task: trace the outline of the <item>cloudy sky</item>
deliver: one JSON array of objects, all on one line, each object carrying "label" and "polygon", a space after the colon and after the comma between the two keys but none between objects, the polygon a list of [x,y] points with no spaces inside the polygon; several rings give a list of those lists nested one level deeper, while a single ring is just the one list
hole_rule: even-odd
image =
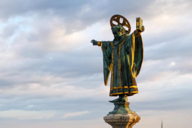
[{"label": "cloudy sky", "polygon": [[104,122],[103,117],[113,110],[113,104],[109,103],[115,97],[109,97],[109,86],[104,86],[102,70],[102,53],[100,48],[91,44],[89,40],[94,39],[101,41],[113,39],[109,21],[114,14],[118,14],[122,15],[128,19],[132,28],[132,33],[135,29],[136,17],[140,17],[143,19],[145,30],[142,34],[144,45],[144,60],[141,72],[137,79],[139,94],[129,98],[130,108],[142,117],[140,121],[134,128],[159,128],[162,119],[164,122],[164,128],[191,128],[192,108],[192,21],[192,0],[118,0],[37,0],[1,0],[0,5],[0,111],[0,128],[7,128],[87,128],[112,128]]}]

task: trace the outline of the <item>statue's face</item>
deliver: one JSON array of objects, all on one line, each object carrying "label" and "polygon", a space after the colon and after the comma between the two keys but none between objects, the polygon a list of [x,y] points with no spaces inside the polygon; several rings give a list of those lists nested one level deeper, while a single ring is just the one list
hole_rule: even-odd
[{"label": "statue's face", "polygon": [[113,27],[112,26],[112,31],[115,38],[116,39],[120,39],[121,36],[125,34],[125,30],[122,26],[118,25]]}]

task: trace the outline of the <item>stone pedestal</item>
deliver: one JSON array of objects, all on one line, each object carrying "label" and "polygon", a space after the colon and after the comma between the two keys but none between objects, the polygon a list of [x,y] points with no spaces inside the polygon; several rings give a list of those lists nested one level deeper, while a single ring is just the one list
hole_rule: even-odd
[{"label": "stone pedestal", "polygon": [[108,115],[104,117],[105,122],[111,125],[112,127],[113,128],[132,128],[132,126],[138,122],[139,122],[140,118],[141,117],[136,114],[136,113],[133,113],[129,114],[108,114]]},{"label": "stone pedestal", "polygon": [[125,102],[128,100],[124,101],[112,101],[110,102],[114,103],[115,107],[113,111],[109,112],[109,114],[108,115],[104,117],[105,122],[109,124],[114,128],[132,128],[132,126],[138,122],[139,122],[140,118],[140,116],[139,116],[133,111],[129,108],[129,102]]}]

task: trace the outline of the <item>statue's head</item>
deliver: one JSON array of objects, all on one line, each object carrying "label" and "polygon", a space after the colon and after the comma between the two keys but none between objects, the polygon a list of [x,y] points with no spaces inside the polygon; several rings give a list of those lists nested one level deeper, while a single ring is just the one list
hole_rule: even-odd
[{"label": "statue's head", "polygon": [[112,29],[113,34],[115,38],[116,39],[120,39],[120,37],[126,34],[125,31],[124,27],[121,25],[115,25],[117,26],[113,26]]}]

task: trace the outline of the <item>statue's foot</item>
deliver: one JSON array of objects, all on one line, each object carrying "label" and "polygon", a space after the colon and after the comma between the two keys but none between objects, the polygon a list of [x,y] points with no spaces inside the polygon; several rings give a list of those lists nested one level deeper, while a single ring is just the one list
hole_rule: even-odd
[{"label": "statue's foot", "polygon": [[127,95],[119,95],[119,98],[115,99],[111,101],[108,101],[112,103],[119,102],[127,102]]},{"label": "statue's foot", "polygon": [[108,101],[112,103],[119,102],[121,101],[120,97],[111,101]]}]

